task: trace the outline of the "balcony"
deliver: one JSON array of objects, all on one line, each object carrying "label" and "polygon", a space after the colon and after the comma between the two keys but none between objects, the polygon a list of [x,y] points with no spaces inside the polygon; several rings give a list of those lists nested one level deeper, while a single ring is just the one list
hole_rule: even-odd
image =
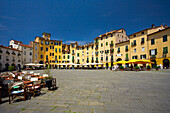
[{"label": "balcony", "polygon": [[134,46],[136,46],[136,43],[131,43],[132,48]]},{"label": "balcony", "polygon": [[151,55],[150,58],[156,58],[156,55]]},{"label": "balcony", "polygon": [[110,47],[113,47],[113,44],[110,44]]}]

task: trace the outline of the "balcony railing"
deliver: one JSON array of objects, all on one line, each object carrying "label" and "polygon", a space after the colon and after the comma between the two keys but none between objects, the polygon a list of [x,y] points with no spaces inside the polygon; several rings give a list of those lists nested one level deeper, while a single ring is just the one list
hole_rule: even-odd
[{"label": "balcony railing", "polygon": [[156,55],[151,55],[150,58],[156,58]]}]

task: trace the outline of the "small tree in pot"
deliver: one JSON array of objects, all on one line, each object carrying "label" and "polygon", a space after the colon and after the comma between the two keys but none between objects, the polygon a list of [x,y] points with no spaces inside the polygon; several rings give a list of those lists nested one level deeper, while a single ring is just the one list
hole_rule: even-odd
[{"label": "small tree in pot", "polygon": [[52,74],[50,70],[50,65],[48,65],[46,70],[44,70],[44,74],[47,74],[49,76],[45,77],[46,86],[47,84],[48,88],[49,90],[51,86],[52,88],[52,84],[53,76],[50,74]]},{"label": "small tree in pot", "polygon": [[155,66],[155,68],[157,71],[160,67],[161,66]]},{"label": "small tree in pot", "polygon": [[120,71],[124,71],[124,67],[122,66],[119,67]]},{"label": "small tree in pot", "polygon": [[148,72],[149,70],[150,72],[151,68],[148,64],[147,69]]},{"label": "small tree in pot", "polygon": [[137,66],[135,67],[136,71],[139,71],[139,66]]}]

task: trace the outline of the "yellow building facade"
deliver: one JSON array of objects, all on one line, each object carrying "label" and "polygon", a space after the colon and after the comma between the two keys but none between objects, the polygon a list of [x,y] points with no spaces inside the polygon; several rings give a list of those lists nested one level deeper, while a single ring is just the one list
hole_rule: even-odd
[{"label": "yellow building facade", "polygon": [[161,65],[165,68],[169,68],[170,60],[170,28],[167,28],[156,32],[149,35],[148,36],[148,58],[153,62],[155,63],[151,65],[153,66],[160,65]]},{"label": "yellow building facade", "polygon": [[[116,30],[100,35],[94,39],[94,41],[95,42],[82,45],[78,45],[78,43],[76,42],[68,44],[62,44],[62,40],[60,41],[54,40],[50,40],[50,38],[51,34],[47,33],[43,33],[43,37],[36,37],[34,42],[32,42],[33,47],[34,45],[33,55],[33,59],[35,63],[41,63],[50,64],[51,66],[58,67],[64,67],[59,64],[65,63],[63,64],[77,64],[79,65],[74,65],[74,67],[97,67],[95,66],[108,68],[114,65],[112,63],[122,60],[126,61],[134,59],[147,59],[152,61],[156,63],[152,66],[157,65],[162,65],[165,67],[169,66],[170,54],[169,55],[170,43],[170,30],[167,26],[165,27],[161,25],[162,26],[155,27],[153,24],[152,27],[143,30],[132,34],[128,36],[126,35],[126,31],[123,29]],[[88,63],[96,63],[96,65],[87,65],[85,64],[90,64]],[[153,39],[155,43],[156,44],[150,44],[153,43]],[[65,65],[69,67],[73,65]],[[152,54],[157,53],[156,56]]]}]

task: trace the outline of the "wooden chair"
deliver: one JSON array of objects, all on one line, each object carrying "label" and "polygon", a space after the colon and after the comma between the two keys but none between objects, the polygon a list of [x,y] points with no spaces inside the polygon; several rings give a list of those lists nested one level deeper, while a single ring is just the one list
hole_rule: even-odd
[{"label": "wooden chair", "polygon": [[41,81],[36,81],[31,84],[28,84],[27,86],[29,94],[33,94],[33,96],[34,98],[36,93],[40,94],[41,92]]},{"label": "wooden chair", "polygon": [[52,81],[52,88],[56,88],[56,78],[53,78]]},{"label": "wooden chair", "polygon": [[27,96],[28,91],[27,87],[23,85],[18,85],[20,86],[16,86],[9,88],[9,105],[11,102],[12,101],[17,98],[21,99],[25,101]]}]

